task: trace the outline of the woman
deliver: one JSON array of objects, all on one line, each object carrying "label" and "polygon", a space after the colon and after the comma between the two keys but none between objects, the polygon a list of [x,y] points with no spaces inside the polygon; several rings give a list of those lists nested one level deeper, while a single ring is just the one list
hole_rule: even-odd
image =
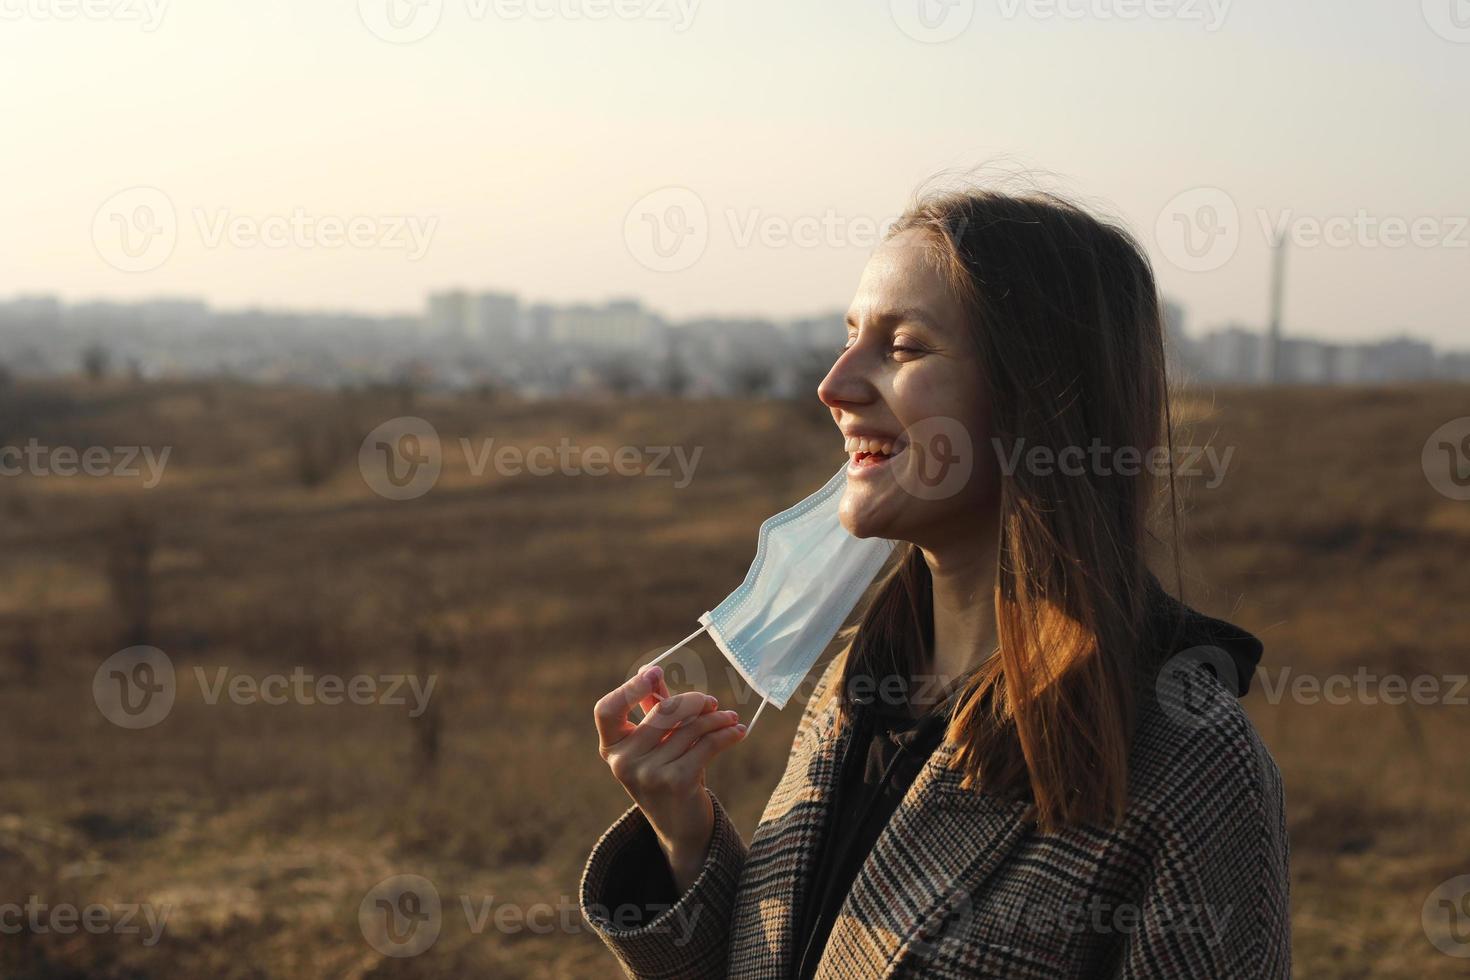
[{"label": "woman", "polygon": [[[805,706],[785,771],[748,846],[702,778],[709,760],[745,737],[737,717],[697,690],[671,696],[656,666],[600,699],[595,711],[602,756],[636,803],[597,842],[582,878],[582,911],[632,977],[752,977],[1258,978],[1289,976],[1288,851],[1280,773],[1235,698],[1244,694],[1262,649],[1255,636],[1170,598],[1146,566],[1155,459],[1172,450],[1158,292],[1145,253],[1127,233],[1052,195],[971,191],[930,196],[908,210],[867,265],[848,316],[849,340],[819,388],[851,456],[840,516],[848,532],[905,541]],[[1173,520],[1171,480],[1159,482]]]}]

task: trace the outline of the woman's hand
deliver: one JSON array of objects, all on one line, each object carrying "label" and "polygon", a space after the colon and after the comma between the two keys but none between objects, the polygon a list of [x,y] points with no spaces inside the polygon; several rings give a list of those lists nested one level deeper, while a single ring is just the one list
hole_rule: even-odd
[{"label": "woman's hand", "polygon": [[[679,893],[686,891],[703,865],[714,826],[714,810],[705,790],[705,767],[715,755],[744,738],[745,728],[734,711],[719,711],[714,697],[695,691],[670,696],[660,666],[645,669],[598,701],[594,709],[600,755],[651,824],[668,859]],[[636,725],[627,718],[634,705],[641,706],[645,714]]]}]

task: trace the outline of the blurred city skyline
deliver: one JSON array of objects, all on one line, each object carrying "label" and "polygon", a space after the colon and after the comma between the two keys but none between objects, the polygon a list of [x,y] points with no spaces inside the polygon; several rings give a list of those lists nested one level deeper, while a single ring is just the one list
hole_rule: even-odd
[{"label": "blurred city skyline", "polygon": [[[216,309],[200,299],[174,297],[129,303],[102,301],[69,304],[52,295],[0,299],[0,378],[126,374],[138,379],[226,377],[264,383],[284,382],[322,388],[391,384],[446,390],[512,391],[527,397],[650,394],[682,396],[811,396],[846,339],[845,311],[839,307],[795,318],[670,317],[634,297],[565,304],[525,301],[513,291],[461,290],[432,292],[417,313],[384,316],[265,308]],[[1192,324],[1186,306],[1165,296],[1161,305],[1172,377],[1183,383],[1343,385],[1470,380],[1470,349],[1441,349],[1424,339],[1401,333],[1355,342],[1326,342],[1285,330],[1274,344],[1268,328],[1237,322]]]}]

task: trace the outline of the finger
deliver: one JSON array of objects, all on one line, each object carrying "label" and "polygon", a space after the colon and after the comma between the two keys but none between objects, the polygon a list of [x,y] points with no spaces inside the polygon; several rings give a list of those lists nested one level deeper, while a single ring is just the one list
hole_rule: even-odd
[{"label": "finger", "polygon": [[704,770],[715,756],[744,739],[746,733],[744,724],[738,724],[717,729],[702,736],[681,756],[668,766],[669,775],[674,782],[691,780]]},{"label": "finger", "polygon": [[697,717],[681,726],[673,732],[653,751],[647,756],[650,764],[670,764],[682,756],[699,739],[713,732],[739,723],[738,712],[731,710],[709,712]]},{"label": "finger", "polygon": [[658,704],[655,709],[643,718],[622,744],[630,755],[643,756],[658,746],[666,736],[679,725],[697,717],[706,711],[713,699],[702,692],[692,691],[671,696]]},{"label": "finger", "polygon": [[653,709],[658,704],[672,695],[667,685],[667,678],[660,667],[652,692],[646,697],[641,700],[639,705],[644,715]]},{"label": "finger", "polygon": [[[661,692],[657,691],[652,695],[641,702],[643,712],[639,720],[639,722],[664,701],[673,696],[666,685],[666,679],[661,679],[660,687],[662,688]],[[704,709],[705,713],[715,710],[718,702],[711,700],[706,702]],[[686,692],[690,693],[700,693],[698,692]]]},{"label": "finger", "polygon": [[638,704],[652,693],[662,677],[662,668],[655,666],[637,674],[622,685],[604,695],[594,706],[594,719],[599,737],[600,747],[605,750],[618,743],[636,729],[628,720],[628,715],[634,705]]}]

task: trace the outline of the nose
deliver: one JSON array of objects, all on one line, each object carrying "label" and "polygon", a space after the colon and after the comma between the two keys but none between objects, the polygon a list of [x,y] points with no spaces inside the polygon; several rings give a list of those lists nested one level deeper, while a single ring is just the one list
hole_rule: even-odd
[{"label": "nose", "polygon": [[861,345],[855,345],[842,352],[818,386],[817,393],[821,402],[832,410],[871,403],[876,397],[876,389],[868,376],[864,358],[860,351]]}]

